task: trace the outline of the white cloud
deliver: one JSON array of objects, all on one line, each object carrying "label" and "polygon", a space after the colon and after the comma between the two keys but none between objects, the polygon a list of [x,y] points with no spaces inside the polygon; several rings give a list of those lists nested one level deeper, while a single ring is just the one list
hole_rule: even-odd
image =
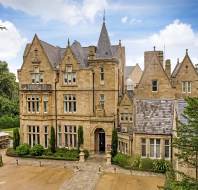
[{"label": "white cloud", "polygon": [[121,22],[123,23],[127,23],[128,19],[128,18],[129,17],[125,16],[121,18]]},{"label": "white cloud", "polygon": [[17,29],[14,24],[8,21],[4,21],[0,20],[0,24],[1,26],[5,26],[8,29],[6,30],[0,30],[0,60],[9,60],[16,57],[17,55],[24,46],[27,40],[25,39],[27,38],[22,37],[20,33]]},{"label": "white cloud", "polygon": [[128,24],[133,25],[142,23],[142,20],[141,19],[131,18],[131,19],[127,16],[125,16],[121,18],[121,22],[124,24]]},{"label": "white cloud", "polygon": [[63,0],[54,0],[49,2],[49,0],[36,0],[32,1],[24,0],[0,0],[0,2],[4,6],[13,8],[13,9],[22,11],[30,15],[34,16],[38,16],[42,18],[42,19],[46,21],[53,20],[58,20],[73,25],[81,22],[92,21],[93,21],[96,15],[100,12],[104,10],[107,6],[108,5],[107,0],[84,0],[80,3],[79,1]]},{"label": "white cloud", "polygon": [[182,60],[185,54],[185,49],[189,49],[189,54],[194,64],[198,63],[198,32],[193,30],[191,26],[191,25],[182,22],[178,20],[175,20],[170,24],[164,27],[162,30],[147,37],[135,39],[133,38],[123,40],[123,44],[125,45],[126,49],[126,55],[127,65],[133,65],[136,63],[140,63],[140,64],[143,69],[144,55],[144,51],[146,51],[153,50],[153,46],[156,46],[157,51],[158,50],[164,50],[165,48],[165,59],[169,59],[170,58],[172,62],[172,70],[177,62],[177,58],[180,58],[180,62]]}]

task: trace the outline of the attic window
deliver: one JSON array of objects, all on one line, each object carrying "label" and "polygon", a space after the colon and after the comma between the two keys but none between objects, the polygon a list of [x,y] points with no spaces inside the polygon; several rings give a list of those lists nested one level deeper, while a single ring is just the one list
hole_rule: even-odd
[{"label": "attic window", "polygon": [[106,55],[108,55],[108,52],[105,52]]},{"label": "attic window", "polygon": [[157,92],[158,90],[158,81],[156,80],[152,80],[152,92]]}]

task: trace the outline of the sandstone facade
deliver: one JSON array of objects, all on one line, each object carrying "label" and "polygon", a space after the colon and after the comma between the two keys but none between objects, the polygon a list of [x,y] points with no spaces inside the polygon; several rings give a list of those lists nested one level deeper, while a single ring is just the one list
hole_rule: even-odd
[{"label": "sandstone facade", "polygon": [[[145,67],[143,73],[137,64],[134,69],[125,67],[125,49],[120,42],[116,45],[111,45],[105,23],[103,24],[97,46],[82,47],[80,43],[76,41],[72,44],[68,43],[66,48],[55,47],[39,39],[36,34],[31,44],[27,44],[24,54],[24,60],[20,70],[18,70],[18,75],[20,86],[20,129],[22,142],[28,143],[32,146],[37,143],[42,144],[46,149],[49,145],[50,129],[53,125],[56,131],[57,147],[77,148],[77,135],[79,126],[83,126],[84,136],[84,148],[89,150],[92,153],[100,151],[105,151],[111,148],[112,128],[118,128],[118,151],[130,155],[139,155],[143,157],[173,159],[174,154],[171,145],[172,137],[175,135],[173,131],[176,125],[176,116],[182,120],[181,114],[185,106],[184,96],[198,96],[198,74],[191,61],[187,51],[182,62],[177,65],[171,75],[171,64],[170,60],[164,61],[163,52],[154,50],[145,53]],[[132,89],[126,87],[128,78],[135,84]]]}]

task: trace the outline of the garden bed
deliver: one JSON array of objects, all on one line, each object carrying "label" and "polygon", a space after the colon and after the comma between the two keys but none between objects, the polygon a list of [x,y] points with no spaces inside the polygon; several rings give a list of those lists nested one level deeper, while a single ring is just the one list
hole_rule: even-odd
[{"label": "garden bed", "polygon": [[[55,153],[53,153],[48,149],[43,150],[42,153],[38,154],[32,152],[33,148],[30,149],[25,151],[23,149],[20,153],[19,150],[15,150],[12,148],[8,148],[6,152],[7,157],[8,156],[15,157],[29,158],[44,159],[61,160],[74,161],[78,161],[79,159],[79,151],[75,149],[71,149],[71,150],[64,148],[58,148]],[[86,159],[89,155],[88,151],[86,150],[84,150]]]},{"label": "garden bed", "polygon": [[170,162],[163,159],[158,159],[142,158],[139,156],[134,156],[134,157],[126,155],[119,153],[112,159],[112,163],[126,169],[131,170],[145,171],[150,172],[161,173],[165,173],[171,168],[171,164]]}]

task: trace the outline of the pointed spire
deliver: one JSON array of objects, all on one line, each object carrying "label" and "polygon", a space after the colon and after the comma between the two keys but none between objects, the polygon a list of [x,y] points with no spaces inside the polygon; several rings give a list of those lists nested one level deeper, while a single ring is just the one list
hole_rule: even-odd
[{"label": "pointed spire", "polygon": [[188,49],[186,49],[186,54],[188,54]]},{"label": "pointed spire", "polygon": [[98,42],[96,54],[96,58],[112,58],[111,44],[110,41],[106,26],[104,20],[105,22],[105,18],[103,18],[103,23],[100,35]]}]

